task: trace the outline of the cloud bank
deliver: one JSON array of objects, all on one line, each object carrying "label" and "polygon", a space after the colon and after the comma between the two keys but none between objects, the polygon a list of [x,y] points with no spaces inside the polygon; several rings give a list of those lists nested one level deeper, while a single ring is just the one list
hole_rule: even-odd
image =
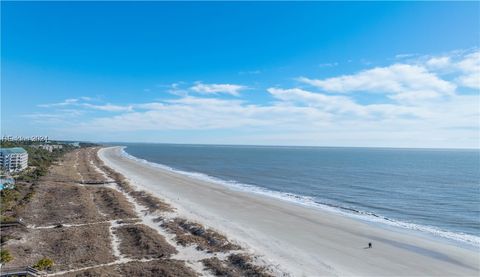
[{"label": "cloud bank", "polygon": [[[301,77],[296,78],[297,82],[288,87],[270,86],[250,93],[262,94],[266,101],[258,101],[241,93],[247,86],[228,83],[182,83],[183,89],[176,83],[165,90],[170,93],[171,98],[140,103],[115,104],[107,103],[94,103],[87,97],[65,100],[58,103],[39,105],[52,111],[52,115],[60,115],[65,108],[76,109],[82,112],[75,118],[70,117],[64,123],[64,131],[76,134],[103,132],[105,141],[123,134],[150,132],[158,137],[174,132],[195,132],[190,141],[178,133],[172,136],[177,142],[310,145],[428,147],[462,147],[479,148],[479,130],[480,51],[469,51],[435,56],[411,58],[407,61],[365,69],[361,71],[329,78]],[[377,101],[362,101],[362,95],[376,95]],[[38,113],[44,124],[48,114]],[[35,114],[29,114],[30,118],[35,121]],[[55,121],[56,126],[60,117],[56,116]],[[222,136],[214,137],[219,132]]]}]

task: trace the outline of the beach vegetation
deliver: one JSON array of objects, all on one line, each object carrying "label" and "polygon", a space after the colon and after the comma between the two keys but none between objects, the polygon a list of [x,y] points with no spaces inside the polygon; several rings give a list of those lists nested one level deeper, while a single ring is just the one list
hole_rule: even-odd
[{"label": "beach vegetation", "polygon": [[47,270],[52,268],[54,264],[53,260],[45,257],[41,259],[32,267],[38,270]]},{"label": "beach vegetation", "polygon": [[176,254],[177,250],[171,245],[155,230],[143,224],[137,224],[133,225],[128,225],[122,226],[116,229],[115,232],[120,239],[120,251],[126,256],[130,258],[169,258],[172,254]]},{"label": "beach vegetation", "polygon": [[193,222],[191,222],[181,218],[174,218],[176,219],[163,223],[162,226],[176,235],[175,239],[177,243],[183,246],[192,245],[192,244],[197,245],[197,249],[200,250],[210,252],[224,252],[232,250],[238,250],[242,247],[232,243],[223,235],[211,229],[206,228],[200,224]]},{"label": "beach vegetation", "polygon": [[16,221],[17,213],[24,208],[27,203],[31,201],[35,194],[35,185],[39,179],[41,177],[47,174],[49,168],[52,164],[66,153],[75,148],[73,146],[66,144],[61,144],[62,148],[53,150],[52,152],[36,147],[41,142],[15,141],[1,141],[1,148],[22,147],[28,152],[28,168],[24,170],[17,175],[13,176],[15,180],[15,186],[2,189],[0,193],[0,204],[1,202],[0,213],[2,222],[10,221]]},{"label": "beach vegetation", "polygon": [[8,250],[4,249],[3,249],[1,250],[0,251],[0,263],[3,264],[7,263],[13,260],[13,257]]},{"label": "beach vegetation", "polygon": [[15,203],[19,200],[21,196],[20,192],[18,192],[16,188],[12,189],[3,189],[0,193],[1,202],[2,204],[0,209],[1,209],[2,214],[3,216],[3,212],[10,210],[14,207]]},{"label": "beach vegetation", "polygon": [[252,262],[252,258],[250,256],[243,254],[231,254],[224,260],[222,260],[217,257],[208,258],[202,260],[202,262],[206,268],[216,276],[246,276],[267,277],[272,276],[265,267],[256,265]]},{"label": "beach vegetation", "polygon": [[1,215],[0,218],[0,222],[2,223],[7,222],[11,222],[16,220],[16,218],[11,216],[5,215]]}]

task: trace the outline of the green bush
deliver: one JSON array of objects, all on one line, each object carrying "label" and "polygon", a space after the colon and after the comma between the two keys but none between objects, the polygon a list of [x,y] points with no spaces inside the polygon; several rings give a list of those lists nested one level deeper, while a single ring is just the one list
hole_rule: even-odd
[{"label": "green bush", "polygon": [[3,189],[0,193],[1,208],[0,209],[2,213],[5,211],[11,210],[14,206],[16,202],[20,199],[21,196],[19,192],[14,189]]},{"label": "green bush", "polygon": [[52,269],[51,268],[54,264],[53,260],[52,260],[48,258],[42,258],[32,267],[38,270]]},{"label": "green bush", "polygon": [[0,263],[4,264],[9,262],[14,259],[13,258],[9,251],[4,249],[5,250],[0,250]]},{"label": "green bush", "polygon": [[16,221],[16,218],[11,216],[5,215],[0,215],[0,221],[1,223],[5,222],[9,222]]},{"label": "green bush", "polygon": [[24,198],[25,201],[30,201],[33,197],[35,194],[35,193],[36,192],[32,191],[28,193],[27,193]]}]

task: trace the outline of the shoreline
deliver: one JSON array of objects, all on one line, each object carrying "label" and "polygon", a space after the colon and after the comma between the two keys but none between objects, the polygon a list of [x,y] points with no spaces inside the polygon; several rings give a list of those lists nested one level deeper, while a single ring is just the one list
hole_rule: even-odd
[{"label": "shoreline", "polygon": [[253,185],[241,183],[231,180],[225,180],[199,172],[191,172],[177,169],[167,165],[148,161],[134,156],[125,151],[126,146],[118,146],[121,150],[121,154],[127,158],[145,165],[185,176],[191,178],[214,183],[228,188],[237,191],[250,193],[281,201],[285,201],[292,204],[335,214],[364,222],[376,226],[376,227],[408,234],[449,244],[473,250],[480,251],[480,238],[474,235],[463,233],[458,233],[451,231],[442,230],[438,227],[400,221],[370,212],[346,207],[332,205],[311,200],[309,197],[291,193],[284,193]]},{"label": "shoreline", "polygon": [[[121,147],[101,148],[99,155],[106,165],[125,176],[135,185],[163,199],[177,209],[182,216],[199,222],[220,231],[273,264],[282,266],[294,275],[442,275],[477,275],[480,270],[478,263],[479,256],[477,251],[413,235],[406,232],[397,232],[365,222],[330,212],[311,208],[265,196],[236,190],[204,180],[199,180],[160,168],[151,166],[122,156]],[[369,241],[373,242],[374,248],[368,250],[364,248]]]}]

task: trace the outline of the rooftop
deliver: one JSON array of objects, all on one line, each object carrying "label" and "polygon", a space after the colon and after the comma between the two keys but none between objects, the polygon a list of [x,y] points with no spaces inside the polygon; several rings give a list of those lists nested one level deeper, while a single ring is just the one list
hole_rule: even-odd
[{"label": "rooftop", "polygon": [[14,147],[12,148],[0,148],[0,153],[5,154],[16,154],[27,153],[27,152],[24,148],[18,147]]}]

